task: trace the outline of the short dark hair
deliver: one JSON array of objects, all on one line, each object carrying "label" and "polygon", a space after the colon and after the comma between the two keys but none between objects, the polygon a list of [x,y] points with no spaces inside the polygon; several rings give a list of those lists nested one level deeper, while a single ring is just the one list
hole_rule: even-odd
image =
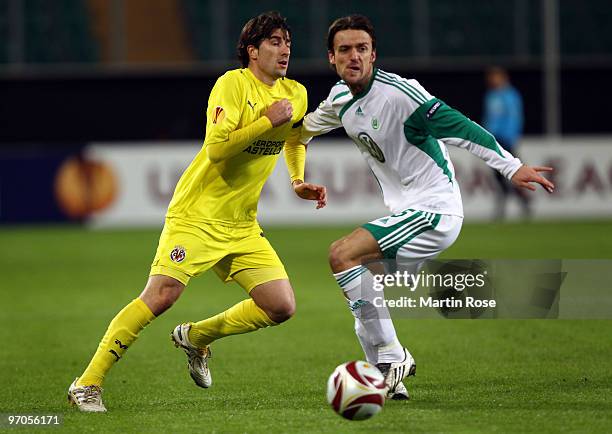
[{"label": "short dark hair", "polygon": [[291,32],[285,18],[281,16],[279,12],[271,11],[259,15],[249,20],[244,26],[241,32],[237,47],[237,55],[243,67],[247,67],[250,59],[248,54],[247,47],[251,45],[258,47],[264,39],[269,38],[275,30],[280,29],[284,32],[289,39]]},{"label": "short dark hair", "polygon": [[373,25],[367,16],[356,14],[352,15],[346,16],[335,20],[329,28],[327,40],[328,51],[334,52],[334,48],[333,44],[336,33],[343,30],[363,30],[370,35],[372,42],[372,49],[376,49],[376,38]]}]

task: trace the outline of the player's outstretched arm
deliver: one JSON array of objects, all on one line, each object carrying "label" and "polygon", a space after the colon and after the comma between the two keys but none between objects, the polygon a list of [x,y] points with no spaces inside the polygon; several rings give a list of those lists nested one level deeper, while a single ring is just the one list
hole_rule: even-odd
[{"label": "player's outstretched arm", "polygon": [[441,100],[434,98],[420,106],[405,123],[404,131],[408,140],[426,152],[431,149],[430,136],[442,141],[446,144],[463,148],[483,160],[487,165],[501,173],[505,177],[510,180],[517,170],[522,166],[522,162],[500,146],[495,139],[493,135],[458,111],[448,106]]},{"label": "player's outstretched arm", "polygon": [[310,200],[317,200],[316,210],[322,208],[327,204],[326,193],[326,188],[320,185],[304,182],[304,172],[306,153],[306,146],[302,144],[297,140],[299,136],[299,128],[288,137],[285,147],[285,159],[292,185],[297,196],[303,199]]},{"label": "player's outstretched arm", "polygon": [[286,141],[284,148],[284,156],[290,179],[292,183],[296,180],[304,181],[306,153],[306,145],[299,142],[299,127],[297,128],[293,128]]},{"label": "player's outstretched arm", "polygon": [[341,122],[332,107],[332,98],[330,96],[320,104],[318,108],[314,111],[305,116],[299,127],[294,129],[288,138],[285,147],[285,157],[293,188],[297,196],[304,199],[317,201],[317,210],[327,205],[326,187],[321,185],[304,182],[304,170],[306,151],[306,144],[314,137],[328,132],[341,126]]},{"label": "player's outstretched arm", "polygon": [[531,183],[536,183],[540,185],[548,192],[553,193],[555,187],[553,183],[539,174],[539,172],[552,172],[554,168],[542,166],[533,166],[522,165],[515,173],[510,180],[515,186],[527,189],[533,191],[537,188]]}]

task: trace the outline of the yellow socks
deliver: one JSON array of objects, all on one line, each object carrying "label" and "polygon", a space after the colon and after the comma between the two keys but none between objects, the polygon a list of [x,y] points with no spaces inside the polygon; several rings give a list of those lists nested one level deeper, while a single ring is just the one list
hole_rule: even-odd
[{"label": "yellow socks", "polygon": [[189,341],[196,346],[202,348],[211,343],[215,340],[225,336],[245,333],[269,326],[276,325],[267,315],[252,299],[247,299],[237,304],[225,311],[217,315],[202,321],[193,324],[188,333]]},{"label": "yellow socks", "polygon": [[[94,355],[88,366],[77,382],[77,386],[90,385],[101,385],[106,374],[110,369],[123,355],[127,349],[136,339],[141,330],[152,321],[155,317],[149,308],[141,299],[137,298],[120,311],[111,322]],[[269,326],[276,325],[262,309],[258,307],[252,299],[247,299],[235,305],[229,309],[213,317],[193,324],[189,332],[189,339],[192,344],[198,347],[204,347],[219,338],[231,335],[245,333]]]},{"label": "yellow socks", "polygon": [[115,363],[120,359],[127,349],[135,340],[142,329],[152,321],[155,317],[149,308],[141,299],[137,298],[126,306],[114,317],[101,341],[95,354],[86,369],[77,382],[77,386],[90,385],[101,385],[106,374]]}]

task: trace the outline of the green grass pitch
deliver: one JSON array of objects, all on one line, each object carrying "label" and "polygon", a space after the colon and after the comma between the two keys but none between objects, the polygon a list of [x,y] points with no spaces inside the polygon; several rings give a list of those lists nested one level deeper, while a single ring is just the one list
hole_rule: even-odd
[{"label": "green grass pitch", "polygon": [[[297,315],[286,324],[247,335],[230,337],[214,344],[211,366],[215,385],[209,390],[198,389],[189,378],[183,353],[171,346],[169,333],[178,322],[202,319],[219,312],[245,296],[237,284],[223,285],[211,272],[193,281],[179,301],[169,311],[151,324],[106,378],[104,399],[110,413],[88,416],[68,407],[65,396],[68,385],[83,370],[112,316],[142,290],[157,243],[158,230],[118,231],[93,231],[72,227],[0,229],[1,309],[0,414],[61,414],[64,419],[60,432],[265,432],[612,432],[612,320],[397,320],[399,338],[412,350],[418,365],[417,376],[406,383],[414,398],[408,402],[388,402],[381,414],[366,422],[348,422],[334,414],[325,401],[325,380],[338,363],[363,357],[352,330],[352,318],[327,268],[327,245],[353,228],[267,228],[266,233],[285,263],[295,289],[298,306]],[[447,258],[612,258],[612,221],[489,225],[466,225],[457,243],[443,255]]]}]

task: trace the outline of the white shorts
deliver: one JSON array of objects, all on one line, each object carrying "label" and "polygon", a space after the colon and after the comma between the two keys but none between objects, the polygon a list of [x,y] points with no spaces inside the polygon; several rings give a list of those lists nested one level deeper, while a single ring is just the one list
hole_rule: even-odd
[{"label": "white shorts", "polygon": [[361,226],[372,234],[378,243],[384,259],[397,261],[408,267],[413,266],[416,271],[425,260],[434,258],[454,243],[460,232],[463,221],[462,217],[451,215],[438,214],[412,209],[408,209],[400,213],[380,218],[365,224]]}]

